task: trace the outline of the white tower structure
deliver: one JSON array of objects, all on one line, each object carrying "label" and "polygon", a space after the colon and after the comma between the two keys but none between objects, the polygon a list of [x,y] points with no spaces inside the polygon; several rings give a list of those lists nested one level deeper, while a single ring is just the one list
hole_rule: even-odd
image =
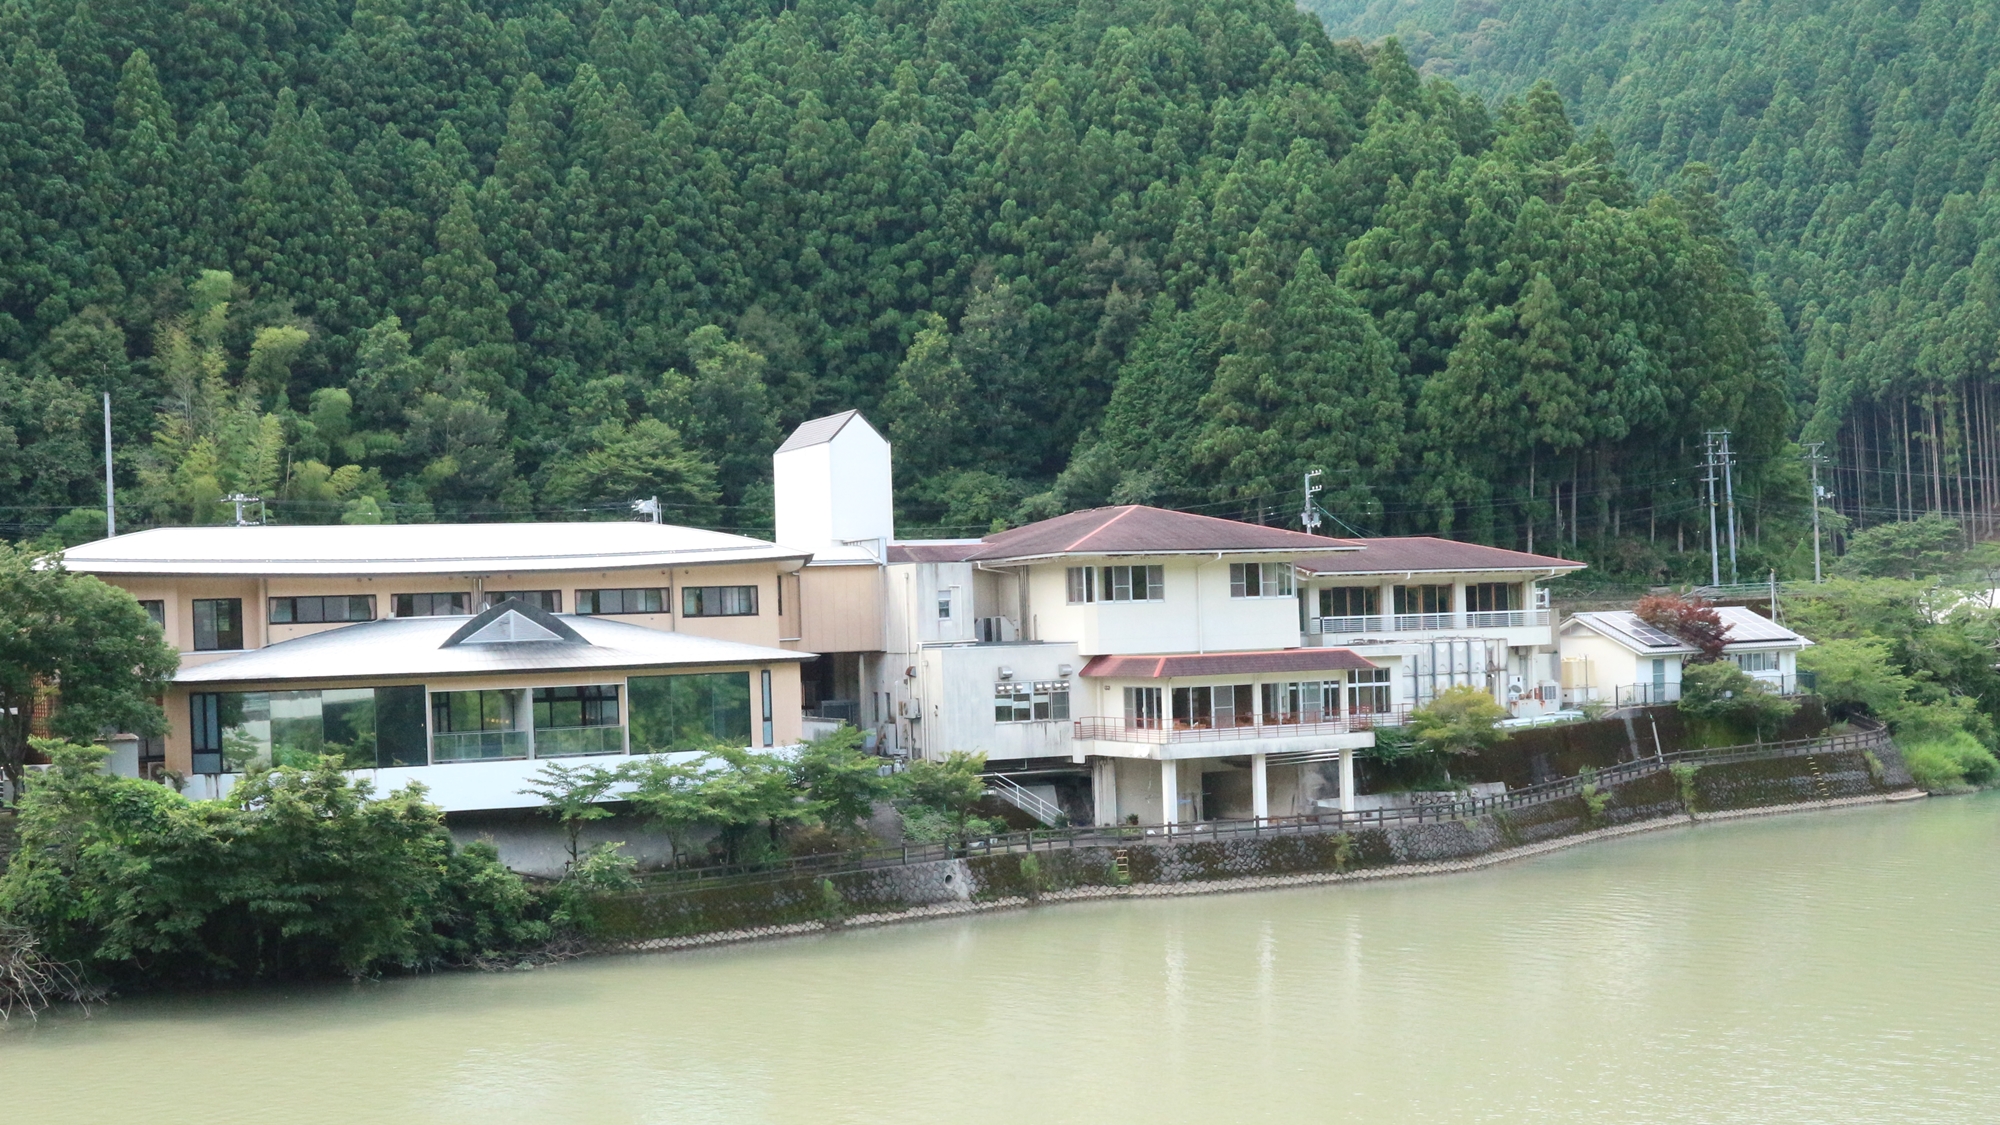
[{"label": "white tower structure", "polygon": [[877,562],[886,561],[887,547],[894,533],[891,445],[856,409],[802,423],[773,454],[775,534],[780,544],[812,552],[824,560],[852,557],[860,550]]}]

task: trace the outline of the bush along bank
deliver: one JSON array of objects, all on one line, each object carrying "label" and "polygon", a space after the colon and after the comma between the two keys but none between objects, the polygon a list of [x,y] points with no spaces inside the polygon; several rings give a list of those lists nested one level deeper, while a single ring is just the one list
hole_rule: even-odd
[{"label": "bush along bank", "polygon": [[70,966],[91,984],[130,988],[163,984],[365,975],[514,959],[545,949],[560,934],[559,905],[503,867],[491,846],[456,847],[417,785],[378,797],[329,758],[312,769],[282,768],[250,774],[221,801],[191,801],[157,783],[112,776],[101,769],[102,748],[43,743],[54,764],[28,787],[17,812],[18,844],[0,884],[0,923],[28,937],[40,962]]},{"label": "bush along bank", "polygon": [[1422,868],[1621,827],[1737,811],[1820,802],[1875,799],[1910,790],[1911,778],[1895,745],[1883,739],[1833,741],[1824,751],[1732,760],[1659,771],[1542,803],[1451,819],[1204,839],[1201,831],[1039,850],[1000,851],[898,866],[777,876],[708,885],[664,885],[598,896],[593,906],[597,941],[610,948],[654,948],[814,931],[828,926],[957,912],[992,904],[1117,893],[1117,888],[1184,887],[1238,880]]}]

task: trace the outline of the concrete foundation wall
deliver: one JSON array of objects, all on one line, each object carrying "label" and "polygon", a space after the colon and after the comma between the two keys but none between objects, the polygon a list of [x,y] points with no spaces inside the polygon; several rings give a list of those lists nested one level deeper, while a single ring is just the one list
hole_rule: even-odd
[{"label": "concrete foundation wall", "polygon": [[[1073,887],[1179,883],[1438,863],[1629,824],[1686,816],[1678,780],[1664,771],[1607,789],[1604,809],[1594,814],[1581,796],[1459,821],[1219,840],[1180,839],[1031,853],[1000,854],[824,876],[838,896],[830,899],[817,875],[716,887],[666,887],[607,898],[598,912],[608,942],[629,942],[837,920],[846,915],[891,913],[948,903],[1019,897]],[[1859,751],[1705,766],[1694,776],[1695,810],[1709,812],[1878,795],[1908,788],[1910,778],[1898,752],[1885,743],[1872,763]]]}]

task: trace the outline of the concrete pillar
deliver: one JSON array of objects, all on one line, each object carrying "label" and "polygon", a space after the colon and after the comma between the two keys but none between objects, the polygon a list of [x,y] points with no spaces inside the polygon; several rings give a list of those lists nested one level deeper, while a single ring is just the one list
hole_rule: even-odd
[{"label": "concrete pillar", "polygon": [[1256,821],[1261,824],[1269,817],[1267,758],[1265,753],[1258,752],[1251,756],[1253,815]]},{"label": "concrete pillar", "polygon": [[1353,761],[1354,750],[1342,750],[1339,760],[1340,807],[1343,813],[1351,813],[1356,811],[1354,766]]},{"label": "concrete pillar", "polygon": [[1116,785],[1116,760],[1111,758],[1097,758],[1093,760],[1094,820],[1096,825],[1103,826],[1117,823],[1119,818]]},{"label": "concrete pillar", "polygon": [[1380,585],[1379,602],[1378,606],[1382,620],[1382,631],[1393,631],[1395,609],[1394,594],[1397,583],[1390,581],[1385,581]]},{"label": "concrete pillar", "polygon": [[1170,826],[1178,824],[1178,805],[1179,793],[1177,760],[1166,759],[1161,761],[1163,823]]}]

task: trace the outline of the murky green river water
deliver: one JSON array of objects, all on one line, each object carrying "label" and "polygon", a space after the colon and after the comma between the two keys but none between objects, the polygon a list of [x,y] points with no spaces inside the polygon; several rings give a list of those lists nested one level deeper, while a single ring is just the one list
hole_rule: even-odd
[{"label": "murky green river water", "polygon": [[1581,849],[1489,872],[1395,883],[1173,900],[1090,904],[675,955],[606,958],[528,973],[469,975],[215,997],[124,1000],[91,1019],[58,1018],[0,1031],[0,1121],[51,1123],[983,1122],[2000,1122],[2000,795],[1694,828]]}]

